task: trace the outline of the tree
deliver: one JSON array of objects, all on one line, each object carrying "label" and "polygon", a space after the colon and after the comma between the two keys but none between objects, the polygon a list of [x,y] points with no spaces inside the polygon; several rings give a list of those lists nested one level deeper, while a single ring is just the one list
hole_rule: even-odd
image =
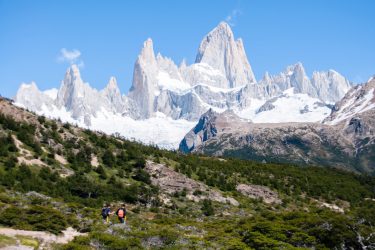
[{"label": "tree", "polygon": [[102,179],[107,179],[107,175],[102,165],[101,165],[97,167],[95,171],[100,175],[98,176]]},{"label": "tree", "polygon": [[134,175],[133,179],[143,182],[147,184],[151,184],[150,175],[146,171],[142,169],[138,169],[136,172],[135,177]]},{"label": "tree", "polygon": [[10,157],[5,163],[5,166],[7,170],[12,169],[17,165],[15,164],[19,161],[18,160],[17,158],[13,156],[14,157]]},{"label": "tree", "polygon": [[110,167],[114,167],[116,161],[115,157],[112,152],[111,150],[107,149],[104,153],[102,159],[103,163],[107,166]]},{"label": "tree", "polygon": [[213,208],[211,200],[207,199],[206,199],[204,200],[203,201],[203,205],[202,203],[201,211],[202,211],[204,215],[209,216],[214,215],[214,208]]}]

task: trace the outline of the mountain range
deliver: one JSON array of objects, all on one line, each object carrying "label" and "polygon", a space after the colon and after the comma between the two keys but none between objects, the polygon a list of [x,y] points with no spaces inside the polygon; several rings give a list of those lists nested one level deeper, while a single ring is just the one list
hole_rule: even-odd
[{"label": "mountain range", "polygon": [[222,22],[204,37],[199,46],[195,62],[188,66],[184,61],[178,66],[170,59],[154,52],[152,39],[146,39],[134,66],[132,85],[127,95],[121,94],[115,77],[110,77],[108,84],[103,90],[96,90],[82,80],[78,65],[71,65],[67,70],[59,88],[44,91],[40,91],[35,83],[21,85],[14,99],[15,103],[39,114],[76,124],[80,126],[109,133],[119,133],[125,137],[157,145],[164,148],[176,149],[186,133],[195,126],[203,114],[210,110],[220,113],[229,110],[241,118],[257,123],[321,122],[329,116],[333,105],[341,100],[354,84],[334,70],[313,73],[311,77],[307,76],[302,63],[297,63],[288,67],[282,72],[276,75],[270,75],[267,71],[262,79],[256,80],[248,59],[241,39],[236,40],[230,27],[226,22]]},{"label": "mountain range", "polygon": [[323,166],[332,166],[358,172],[375,173],[375,79],[371,78],[367,83],[353,87],[333,108],[331,114],[320,123],[255,123],[241,118],[230,110],[220,113],[215,112],[211,109],[202,115],[198,123],[184,138],[180,145],[180,151],[189,152],[203,153],[208,155],[237,157],[247,159],[254,159],[265,162],[279,162],[299,164],[311,164]]}]

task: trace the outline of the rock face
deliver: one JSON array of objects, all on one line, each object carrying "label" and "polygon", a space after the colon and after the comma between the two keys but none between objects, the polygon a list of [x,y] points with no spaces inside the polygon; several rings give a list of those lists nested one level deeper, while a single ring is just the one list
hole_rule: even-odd
[{"label": "rock face", "polygon": [[311,82],[312,86],[316,89],[317,97],[322,100],[328,102],[336,102],[340,100],[348,91],[352,86],[350,82],[337,72],[333,70],[329,70],[328,72],[314,72],[312,76]]},{"label": "rock face", "polygon": [[[236,200],[230,197],[225,197],[218,191],[210,189],[208,186],[200,182],[191,179],[182,174],[176,172],[166,166],[162,164],[157,164],[150,161],[147,161],[145,169],[150,175],[151,177],[152,184],[159,187],[163,192],[172,195],[177,192],[180,192],[184,190],[187,192],[187,198],[197,202],[204,199],[208,199],[219,202],[224,203],[228,203],[237,207],[239,204]],[[203,194],[196,195],[193,193],[196,191],[199,191]]]},{"label": "rock face", "polygon": [[154,53],[152,40],[148,39],[144,44],[141,53],[138,57],[134,67],[133,78],[133,82],[132,86],[130,90],[129,96],[136,104],[142,117],[149,117],[154,110],[154,103],[156,88],[157,64]]},{"label": "rock face", "polygon": [[[236,40],[229,25],[222,22],[204,37],[199,46],[195,63],[188,65],[183,61],[179,67],[171,59],[155,53],[152,39],[147,39],[144,43],[134,65],[132,86],[127,96],[121,94],[115,78],[111,77],[106,87],[100,91],[93,88],[81,78],[80,70],[75,64],[69,67],[58,91],[39,91],[35,83],[21,86],[15,98],[15,103],[38,113],[82,126],[111,133],[118,132],[126,136],[144,134],[143,132],[133,132],[134,122],[163,117],[168,124],[180,124],[176,120],[184,122],[185,126],[172,128],[180,134],[182,128],[184,133],[191,128],[190,122],[195,122],[210,109],[221,112],[229,109],[247,119],[251,119],[255,122],[319,122],[328,116],[327,108],[320,108],[328,103],[339,101],[351,86],[348,80],[333,70],[326,72],[315,72],[310,80],[301,63],[289,66],[282,73],[272,76],[267,73],[257,83],[240,38]],[[286,100],[284,93],[291,90],[295,94],[302,94]],[[288,110],[291,115],[274,116],[271,111],[281,114],[280,110]],[[142,137],[138,138],[146,143],[150,141],[161,144],[159,140]],[[162,131],[158,121],[149,125]],[[176,147],[176,138],[172,138],[170,143],[163,141],[163,145],[173,143]],[[255,120],[256,115],[261,118]]]},{"label": "rock face", "polygon": [[43,105],[45,105],[48,107],[52,105],[53,104],[53,100],[47,95],[39,90],[35,83],[36,82],[32,82],[29,84],[22,83],[16,94],[16,101],[21,104],[25,107],[31,110],[41,110]]},{"label": "rock face", "polygon": [[350,82],[337,72],[332,70],[325,72],[314,72],[312,77],[310,80],[305,72],[304,66],[300,62],[298,63],[287,67],[284,71],[277,75],[271,76],[267,73],[258,84],[268,86],[270,96],[274,96],[287,89],[294,88],[295,93],[300,93],[307,94],[312,97],[317,98],[324,102],[330,102],[330,103],[339,101],[352,86]]},{"label": "rock face", "polygon": [[107,100],[111,107],[117,112],[121,112],[125,109],[124,105],[124,101],[119,88],[115,77],[111,77],[105,89],[102,90],[101,93]]},{"label": "rock face", "polygon": [[341,101],[337,102],[333,108],[331,115],[324,120],[324,123],[334,125],[359,115],[360,114],[370,111],[373,111],[375,107],[375,79],[371,78],[366,84],[358,85],[354,86],[342,99]]},{"label": "rock face", "polygon": [[[95,89],[91,88],[89,84],[84,82],[81,78],[79,69],[76,65],[72,65],[67,71],[61,86],[57,94],[57,98],[55,101],[55,105],[59,108],[64,108],[71,113],[74,119],[83,119],[87,125],[91,125],[91,116],[96,116],[97,112],[102,109],[114,111],[116,110],[114,103],[112,103],[106,98],[110,91],[108,88],[101,93]],[[112,80],[111,88],[115,88],[114,86],[115,80]],[[112,90],[116,93],[116,89]],[[19,98],[16,98],[17,103]]]},{"label": "rock face", "polygon": [[269,204],[273,203],[277,204],[281,204],[282,202],[279,198],[277,193],[273,191],[267,187],[263,186],[255,185],[254,185],[241,184],[237,185],[236,190],[246,196],[255,199],[262,199],[265,203]]},{"label": "rock face", "polygon": [[241,86],[250,83],[255,83],[256,81],[244,49],[243,43],[241,39],[235,41],[233,33],[229,25],[222,21],[218,26],[207,35],[201,42],[196,59],[195,63],[204,63],[209,65],[213,68],[218,70],[225,76],[228,81],[226,84],[222,83],[215,87],[230,88]]},{"label": "rock face", "polygon": [[[361,87],[357,87],[346,95],[323,124],[313,123],[288,123],[266,124],[246,122],[233,114],[219,114],[211,111],[203,115],[198,123],[184,138],[180,144],[180,150],[184,152],[193,152],[219,156],[232,156],[248,159],[271,162],[292,162],[298,164],[310,164],[336,167],[359,172],[375,173],[375,109],[373,93],[375,81],[371,81]],[[234,121],[228,127],[227,120]],[[354,113],[349,112],[355,109]]]},{"label": "rock face", "polygon": [[203,142],[207,141],[216,136],[218,132],[229,131],[235,130],[242,126],[246,125],[246,122],[235,114],[233,111],[229,110],[219,114],[210,109],[204,114],[200,118],[197,125],[186,135],[182,141],[179,146],[180,150],[184,152],[188,152],[192,151],[202,145]]}]

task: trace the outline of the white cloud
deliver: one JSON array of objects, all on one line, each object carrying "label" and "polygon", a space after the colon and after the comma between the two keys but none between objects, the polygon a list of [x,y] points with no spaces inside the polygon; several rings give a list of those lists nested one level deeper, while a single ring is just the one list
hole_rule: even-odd
[{"label": "white cloud", "polygon": [[80,67],[82,68],[84,65],[84,63],[81,59],[80,61],[81,52],[78,50],[77,49],[69,50],[65,48],[60,49],[60,53],[57,59],[59,63],[60,62],[67,62],[70,64],[76,64]]},{"label": "white cloud", "polygon": [[229,15],[225,18],[225,20],[229,25],[234,26],[235,26],[237,21],[238,15],[239,17],[242,13],[241,10],[237,9],[233,9]]}]

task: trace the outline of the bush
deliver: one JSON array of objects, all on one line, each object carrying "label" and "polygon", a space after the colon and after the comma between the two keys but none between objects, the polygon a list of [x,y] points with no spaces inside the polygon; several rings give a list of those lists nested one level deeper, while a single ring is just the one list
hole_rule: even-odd
[{"label": "bush", "polygon": [[98,241],[98,243],[102,246],[101,248],[117,250],[120,250],[132,248],[142,248],[142,246],[140,240],[135,238],[126,238],[126,239],[113,235],[101,233],[97,233],[93,234],[92,238]]},{"label": "bush", "polygon": [[203,205],[202,203],[201,211],[202,211],[204,215],[209,216],[214,215],[214,210],[211,200],[207,199],[203,200]]},{"label": "bush", "polygon": [[133,179],[143,182],[147,184],[151,184],[150,175],[146,171],[142,169],[138,169],[136,172],[136,173],[133,177]]},{"label": "bush", "polygon": [[67,221],[62,213],[57,210],[50,208],[39,206],[32,206],[24,208],[20,208],[15,206],[10,206],[0,213],[0,224],[21,229],[30,230],[43,231],[47,231],[56,234],[61,233],[68,225]]},{"label": "bush", "polygon": [[98,173],[100,178],[104,180],[108,178],[108,177],[103,167],[104,166],[99,165],[101,166],[99,166],[95,169],[96,170],[94,171]]}]

